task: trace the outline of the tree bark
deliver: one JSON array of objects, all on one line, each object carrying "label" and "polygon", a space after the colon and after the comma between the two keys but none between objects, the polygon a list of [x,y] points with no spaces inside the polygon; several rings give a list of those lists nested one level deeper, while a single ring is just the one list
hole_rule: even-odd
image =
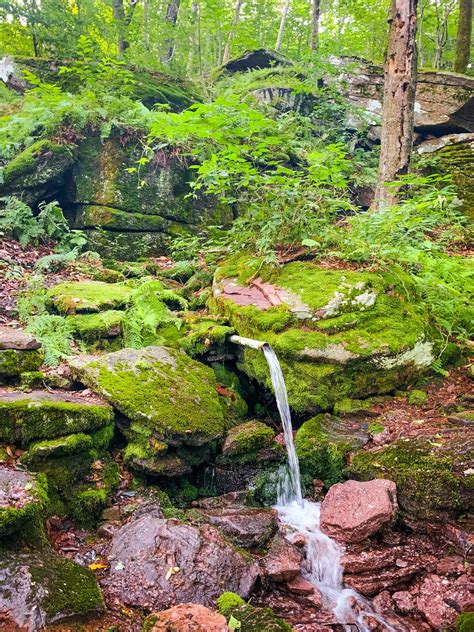
[{"label": "tree bark", "polygon": [[416,52],[417,0],[392,0],[389,22],[390,26],[388,47],[384,69],[384,84],[381,147],[377,185],[374,202],[374,209],[395,204],[398,200],[401,185],[385,186],[390,182],[396,181],[408,172],[412,152],[417,58]]},{"label": "tree bark", "polygon": [[312,0],[311,25],[310,50],[313,52],[317,51],[319,47],[319,32],[320,10],[320,0]]},{"label": "tree bark", "polygon": [[[170,0],[167,7],[166,15],[165,19],[170,29],[174,29],[177,21],[180,5],[180,0]],[[164,63],[169,63],[172,59],[174,55],[175,47],[175,35],[168,37],[165,41],[165,50],[160,60]]]},{"label": "tree bark", "polygon": [[240,21],[240,16],[243,0],[237,0],[234,16],[232,24],[231,30],[228,35],[227,41],[225,46],[222,61],[222,63],[225,64],[230,60],[231,50],[231,44],[233,39],[235,35],[236,28]]},{"label": "tree bark", "polygon": [[291,0],[286,0],[283,8],[282,15],[280,23],[279,30],[275,46],[275,50],[278,51],[280,48],[283,40],[283,36],[286,23],[289,11]]},{"label": "tree bark", "polygon": [[456,51],[454,68],[455,72],[461,73],[465,73],[469,64],[472,32],[473,10],[473,0],[459,0],[459,13],[457,34]]},{"label": "tree bark", "polygon": [[130,0],[128,12],[126,14],[123,0],[112,0],[113,15],[117,25],[117,43],[119,55],[122,55],[130,46],[127,36],[128,26],[130,25],[136,5],[138,4],[138,0]]}]

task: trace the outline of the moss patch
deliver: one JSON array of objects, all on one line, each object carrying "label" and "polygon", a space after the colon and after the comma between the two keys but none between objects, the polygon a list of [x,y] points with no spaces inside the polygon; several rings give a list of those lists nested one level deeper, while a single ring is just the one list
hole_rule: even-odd
[{"label": "moss patch", "polygon": [[5,537],[29,527],[37,527],[41,529],[41,520],[46,511],[48,504],[47,485],[45,477],[40,474],[36,476],[25,472],[18,472],[0,469],[0,537]]},{"label": "moss patch", "polygon": [[223,454],[227,457],[233,457],[237,455],[244,455],[247,453],[254,452],[272,445],[275,434],[274,430],[262,422],[256,421],[250,421],[238,425],[231,429],[227,434],[223,449]]},{"label": "moss patch", "polygon": [[292,628],[282,619],[276,616],[274,612],[269,608],[258,608],[248,604],[235,593],[225,592],[218,598],[216,603],[219,611],[228,618],[232,617],[241,623],[240,628],[241,632],[291,632]]},{"label": "moss patch", "polygon": [[119,335],[120,331],[120,325],[124,317],[124,312],[116,310],[107,310],[102,312],[91,314],[82,314],[74,316],[68,316],[67,319],[71,324],[75,335],[86,342],[95,342],[102,339]]},{"label": "moss patch", "polygon": [[4,349],[6,350],[0,350],[0,378],[15,377],[19,376],[23,372],[35,371],[42,365],[44,357],[42,349],[26,350]]},{"label": "moss patch", "polygon": [[49,302],[62,314],[68,314],[96,312],[124,307],[127,303],[131,294],[133,288],[117,283],[106,283],[98,281],[86,281],[82,282],[67,282],[58,284],[49,290],[48,295]]},{"label": "moss patch", "polygon": [[158,347],[147,347],[141,350],[125,349],[90,361],[78,358],[69,362],[74,374],[91,389],[102,395],[120,411],[135,423],[130,426],[129,433],[130,438],[140,443],[152,435],[158,440],[174,444],[202,445],[222,435],[224,428],[224,416],[217,392],[216,380],[212,370],[190,358],[182,352],[170,348]]},{"label": "moss patch", "polygon": [[6,397],[0,398],[0,439],[16,443],[27,444],[35,439],[51,439],[61,436],[84,431],[97,429],[113,421],[113,411],[110,406],[43,399],[38,399],[26,394],[21,398],[10,400]]},{"label": "moss patch", "polygon": [[463,473],[470,468],[474,454],[472,441],[459,437],[450,439],[449,444],[439,444],[436,440],[416,439],[403,440],[379,450],[360,452],[355,455],[349,468],[350,475],[361,480],[369,480],[373,478],[387,478],[396,482],[399,505],[404,512],[421,520],[431,519],[436,520],[445,520],[447,516],[458,516],[468,509],[470,496],[474,487],[474,475]]}]

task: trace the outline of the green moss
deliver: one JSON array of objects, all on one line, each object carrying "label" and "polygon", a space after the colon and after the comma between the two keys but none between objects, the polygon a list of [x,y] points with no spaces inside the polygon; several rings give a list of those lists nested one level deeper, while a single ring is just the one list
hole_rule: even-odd
[{"label": "green moss", "polygon": [[120,325],[124,317],[124,312],[115,310],[107,310],[102,312],[89,314],[83,314],[67,317],[68,322],[70,322],[75,335],[86,342],[94,342],[106,338],[119,335],[120,331]]},{"label": "green moss", "polygon": [[180,346],[192,357],[198,357],[204,355],[210,351],[222,348],[225,343],[228,336],[235,332],[234,328],[218,323],[214,320],[205,318],[192,321],[189,323],[189,329],[185,336],[180,339]]},{"label": "green moss", "polygon": [[105,206],[87,205],[80,208],[76,215],[74,225],[78,228],[85,228],[102,227],[109,230],[162,232],[177,236],[183,234],[183,228],[181,224],[174,222],[159,215],[152,215],[147,213],[131,212],[123,211]]},{"label": "green moss", "polygon": [[446,515],[458,515],[467,509],[469,502],[468,498],[474,486],[474,476],[463,474],[472,462],[473,454],[472,446],[464,439],[457,441],[453,438],[448,446],[424,439],[412,439],[401,440],[382,449],[357,453],[353,458],[348,471],[350,475],[361,480],[369,480],[373,478],[388,478],[396,483],[399,503],[403,511],[423,520],[428,519],[440,520],[445,519]]},{"label": "green moss", "polygon": [[249,421],[234,427],[227,434],[223,449],[225,456],[230,457],[250,452],[254,452],[272,445],[275,434],[274,430],[262,422],[256,421]]},{"label": "green moss", "polygon": [[429,395],[425,391],[414,389],[409,392],[408,398],[408,404],[416,406],[422,406],[426,401]]},{"label": "green moss", "polygon": [[230,592],[225,592],[217,598],[216,603],[219,612],[227,616],[229,615],[234,608],[245,604],[246,602],[238,595],[234,593]]},{"label": "green moss", "polygon": [[[43,536],[43,528],[42,521],[46,514],[49,504],[47,479],[41,474],[36,474],[32,479],[28,478],[25,488],[29,497],[26,503],[21,507],[4,506],[0,508],[0,538],[11,535],[16,532],[24,533],[28,532],[32,538],[41,540]],[[26,490],[26,486],[30,487]]]},{"label": "green moss", "polygon": [[229,592],[225,592],[219,597],[216,602],[219,611],[228,618],[233,617],[241,624],[240,628],[241,632],[291,632],[292,628],[282,619],[276,616],[270,608],[258,608],[248,604],[236,594]]},{"label": "green moss", "polygon": [[67,498],[67,508],[68,512],[81,526],[94,527],[99,520],[103,511],[109,502],[110,497],[113,492],[118,486],[120,480],[119,473],[119,466],[113,461],[109,459],[105,461],[103,469],[99,470],[100,478],[97,482],[81,484],[73,488]]},{"label": "green moss", "polygon": [[[305,413],[331,409],[337,401],[394,391],[397,386],[410,384],[432,361],[430,343],[421,346],[421,341],[430,333],[426,311],[412,299],[414,295],[412,283],[402,270],[380,273],[322,268],[316,262],[292,262],[276,269],[262,264],[259,260],[244,254],[229,258],[216,270],[215,279],[217,290],[222,279],[235,278],[243,285],[256,275],[288,293],[287,303],[261,310],[254,306],[241,306],[218,292],[208,303],[211,311],[227,318],[240,335],[269,342],[279,357],[286,380],[290,404],[296,411]],[[268,367],[262,353],[245,348],[238,368],[271,389]]]},{"label": "green moss", "polygon": [[65,618],[69,615],[77,615],[84,614],[94,611],[101,612],[104,608],[104,604],[100,590],[94,575],[91,571],[69,560],[51,555],[41,564],[31,566],[30,571],[33,581],[44,588],[44,598],[42,602],[42,606],[46,613],[50,622],[59,619]]},{"label": "green moss", "polygon": [[336,402],[333,410],[336,415],[343,414],[354,414],[362,412],[369,410],[373,407],[376,402],[375,398],[371,398],[364,400],[346,398]]},{"label": "green moss", "polygon": [[0,379],[6,377],[15,377],[25,372],[35,371],[43,364],[44,354],[41,349],[29,350],[22,350],[6,349],[4,350],[0,350]]},{"label": "green moss", "polygon": [[75,150],[71,145],[57,144],[45,138],[34,143],[11,160],[3,170],[4,188],[10,193],[19,193],[27,189],[39,187],[52,180],[59,178],[68,167],[74,162]]},{"label": "green moss", "polygon": [[354,448],[348,437],[342,437],[337,441],[329,437],[328,433],[323,430],[322,423],[331,419],[330,415],[319,415],[305,422],[296,432],[295,445],[300,464],[302,485],[306,488],[310,488],[313,479],[321,479],[327,487],[342,480],[344,476],[347,454]]},{"label": "green moss", "polygon": [[467,612],[459,615],[458,616],[455,623],[456,627],[456,632],[474,632],[474,612]]},{"label": "green moss", "polygon": [[57,401],[27,399],[29,395],[25,394],[25,398],[17,401],[10,401],[0,400],[0,439],[8,441],[26,444],[35,439],[48,439],[73,433],[97,429],[113,421],[113,411],[111,407],[104,405],[87,404]]},{"label": "green moss", "polygon": [[[141,350],[126,349],[86,363],[71,361],[71,367],[81,381],[110,401],[122,413],[158,439],[167,442],[169,438],[175,444],[201,445],[222,435],[224,427],[224,417],[217,392],[215,376],[211,369],[193,360],[182,352],[168,348],[148,347]],[[142,434],[132,425],[129,431],[130,436],[140,443]]]},{"label": "green moss", "polygon": [[376,421],[369,423],[368,430],[371,435],[375,435],[379,434],[385,430],[383,429],[385,429],[383,424],[377,421]]},{"label": "green moss", "polygon": [[61,283],[55,286],[48,291],[48,298],[50,303],[62,314],[69,314],[93,312],[97,312],[124,307],[127,303],[133,289],[123,284],[113,283],[105,283],[98,281],[84,281],[82,282],[67,282]]},{"label": "green moss", "polygon": [[90,436],[82,433],[79,433],[44,441],[34,442],[29,448],[26,454],[22,458],[22,462],[28,465],[34,465],[52,457],[67,456],[82,451],[87,451],[91,449],[93,444]]}]

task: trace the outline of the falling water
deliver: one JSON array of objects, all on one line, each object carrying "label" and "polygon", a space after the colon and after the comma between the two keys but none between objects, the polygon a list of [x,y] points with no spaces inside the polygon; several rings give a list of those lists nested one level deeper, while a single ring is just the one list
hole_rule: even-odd
[{"label": "falling water", "polygon": [[288,466],[284,470],[280,478],[278,492],[278,505],[286,505],[294,501],[302,507],[303,503],[300,479],[300,472],[298,459],[293,439],[293,433],[291,416],[285,383],[280,364],[277,356],[270,345],[265,344],[262,348],[269,367],[271,379],[279,412],[283,426],[285,441],[288,457]]},{"label": "falling water", "polygon": [[288,465],[282,473],[278,490],[278,503],[276,507],[280,521],[295,533],[303,534],[307,544],[306,558],[302,572],[305,578],[315,585],[320,591],[325,608],[332,610],[336,620],[348,632],[355,628],[361,632],[370,632],[371,628],[366,621],[369,617],[379,622],[387,632],[397,631],[372,610],[370,603],[355,591],[344,587],[341,560],[343,549],[339,544],[320,531],[320,504],[303,500],[300,479],[299,463],[294,444],[291,416],[285,383],[278,358],[269,344],[240,338],[236,336],[233,341],[263,350],[269,367],[272,383],[283,427],[288,458]]}]

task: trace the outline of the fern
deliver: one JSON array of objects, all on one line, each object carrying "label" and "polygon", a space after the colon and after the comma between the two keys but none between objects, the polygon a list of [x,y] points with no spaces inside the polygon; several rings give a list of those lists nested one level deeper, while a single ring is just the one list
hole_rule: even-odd
[{"label": "fern", "polygon": [[36,243],[43,232],[42,228],[34,217],[31,208],[19,199],[12,196],[0,198],[0,202],[4,205],[0,212],[0,232],[4,234],[8,237],[19,241],[22,246],[26,246],[33,242]]},{"label": "fern", "polygon": [[45,289],[43,286],[43,276],[37,275],[31,278],[26,289],[17,300],[17,311],[20,322],[24,323],[28,323],[32,317],[44,314],[46,313],[47,294]]},{"label": "fern", "polygon": [[27,332],[32,334],[42,345],[45,355],[44,364],[48,366],[57,366],[62,360],[72,356],[71,344],[73,339],[73,332],[71,324],[63,317],[55,315],[45,314],[33,317],[26,329]]},{"label": "fern", "polygon": [[169,310],[168,305],[176,305],[184,310],[187,306],[187,302],[175,292],[167,288],[159,280],[146,280],[132,293],[130,306],[127,311],[123,324],[123,335],[124,345],[133,348],[140,348],[149,344],[156,344],[161,343],[163,339],[159,336],[158,329],[164,325],[174,325],[178,330],[181,326],[181,320]]}]

